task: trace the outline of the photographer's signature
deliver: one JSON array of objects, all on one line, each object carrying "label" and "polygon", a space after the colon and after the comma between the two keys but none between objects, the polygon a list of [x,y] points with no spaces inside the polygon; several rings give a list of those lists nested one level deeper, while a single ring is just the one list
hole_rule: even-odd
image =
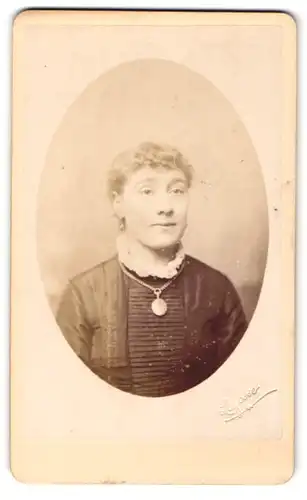
[{"label": "photographer's signature", "polygon": [[240,397],[236,405],[230,407],[227,401],[220,407],[220,414],[224,419],[225,423],[233,420],[241,418],[246,412],[250,411],[261,401],[266,397],[275,392],[277,392],[277,389],[272,389],[261,395],[260,387],[259,385],[247,391],[244,395]]}]

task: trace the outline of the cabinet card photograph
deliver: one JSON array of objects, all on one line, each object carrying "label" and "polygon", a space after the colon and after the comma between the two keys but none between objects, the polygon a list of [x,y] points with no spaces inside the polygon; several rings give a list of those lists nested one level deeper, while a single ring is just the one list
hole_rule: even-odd
[{"label": "cabinet card photograph", "polygon": [[284,13],[241,13],[30,10],[19,13],[13,24],[12,157],[11,395],[11,471],[18,481],[39,483],[274,484],[286,482],[293,474],[294,372],[294,312],[296,33],[295,21]]}]

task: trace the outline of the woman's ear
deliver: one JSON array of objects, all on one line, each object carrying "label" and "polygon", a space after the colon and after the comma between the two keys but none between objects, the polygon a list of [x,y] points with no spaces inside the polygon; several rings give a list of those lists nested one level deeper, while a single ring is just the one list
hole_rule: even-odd
[{"label": "woman's ear", "polygon": [[114,212],[119,219],[121,219],[124,217],[123,210],[122,196],[121,195],[117,193],[113,193],[113,208]]}]

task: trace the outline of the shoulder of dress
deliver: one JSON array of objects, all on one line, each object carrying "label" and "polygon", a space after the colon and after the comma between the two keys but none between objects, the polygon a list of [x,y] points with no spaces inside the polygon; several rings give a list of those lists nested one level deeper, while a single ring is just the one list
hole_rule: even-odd
[{"label": "shoulder of dress", "polygon": [[117,260],[115,256],[103,261],[102,261],[95,265],[77,274],[72,278],[70,280],[70,284],[78,288],[90,286],[94,286],[96,282],[101,281],[105,273],[110,273],[115,272],[118,266]]},{"label": "shoulder of dress", "polygon": [[213,267],[196,258],[191,256],[192,255],[186,255],[185,262],[186,268],[192,272],[195,273],[199,274],[204,275],[208,277],[214,278],[218,280],[225,281],[227,278],[225,274]]},{"label": "shoulder of dress", "polygon": [[192,284],[197,278],[199,285],[211,288],[215,293],[219,293],[223,295],[228,291],[233,289],[233,283],[226,274],[215,268],[187,254],[186,259],[186,276],[191,279]]}]

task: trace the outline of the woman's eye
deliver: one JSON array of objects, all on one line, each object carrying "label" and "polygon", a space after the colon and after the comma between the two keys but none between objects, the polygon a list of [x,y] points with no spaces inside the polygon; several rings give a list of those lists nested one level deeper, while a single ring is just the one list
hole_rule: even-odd
[{"label": "woman's eye", "polygon": [[140,192],[142,193],[140,194],[149,195],[153,194],[153,193],[152,189],[148,188],[142,188]]},{"label": "woman's eye", "polygon": [[176,195],[180,195],[184,194],[185,190],[184,192],[184,189],[180,188],[173,188],[171,191],[171,193]]}]

